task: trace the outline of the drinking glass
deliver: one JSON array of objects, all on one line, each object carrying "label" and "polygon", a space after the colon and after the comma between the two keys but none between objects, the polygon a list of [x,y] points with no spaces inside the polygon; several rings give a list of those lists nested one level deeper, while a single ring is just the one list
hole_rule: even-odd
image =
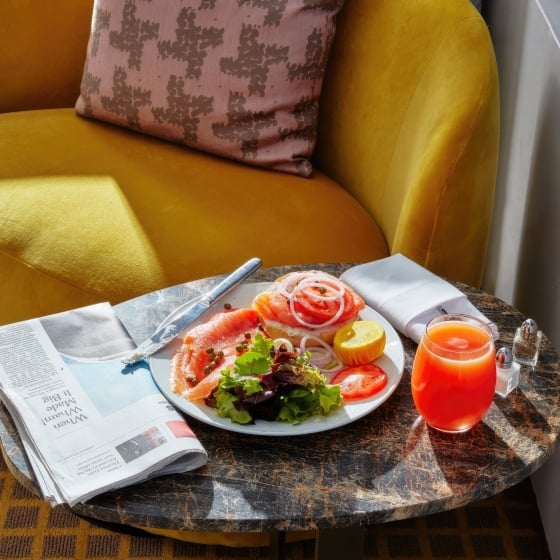
[{"label": "drinking glass", "polygon": [[488,410],[493,400],[496,383],[495,349],[491,330],[484,322],[473,316],[461,314],[447,314],[432,319],[428,324],[418,347],[413,364],[411,379],[412,395],[417,409],[428,425],[441,431],[455,433],[467,431],[481,420]]}]

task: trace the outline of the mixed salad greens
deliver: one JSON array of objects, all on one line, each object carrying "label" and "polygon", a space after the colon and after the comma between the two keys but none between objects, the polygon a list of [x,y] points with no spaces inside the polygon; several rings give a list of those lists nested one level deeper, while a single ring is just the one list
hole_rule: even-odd
[{"label": "mixed salad greens", "polygon": [[207,401],[208,405],[216,408],[218,414],[240,424],[251,424],[257,419],[273,421],[281,421],[297,424],[312,416],[325,416],[342,406],[343,402],[339,385],[327,385],[326,378],[317,367],[310,363],[308,352],[295,352],[282,343],[276,347],[273,339],[265,338],[260,332],[254,338],[247,351],[237,357],[233,366],[222,371],[218,387]]}]

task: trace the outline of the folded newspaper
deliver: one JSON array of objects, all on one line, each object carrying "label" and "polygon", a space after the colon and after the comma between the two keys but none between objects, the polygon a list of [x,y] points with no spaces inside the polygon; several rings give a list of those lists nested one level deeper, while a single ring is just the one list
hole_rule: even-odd
[{"label": "folded newspaper", "polygon": [[85,501],[106,491],[130,485],[156,476],[184,472],[198,468],[207,462],[207,453],[184,419],[159,391],[145,362],[125,367],[119,358],[135,346],[109,304],[103,303],[59,314],[0,327],[0,397],[13,418],[44,498],[53,505],[64,503],[71,505]]}]

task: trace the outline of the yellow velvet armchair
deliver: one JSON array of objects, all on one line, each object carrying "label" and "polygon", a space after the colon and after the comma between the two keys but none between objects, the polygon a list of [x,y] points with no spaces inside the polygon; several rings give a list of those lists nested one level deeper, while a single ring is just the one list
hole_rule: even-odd
[{"label": "yellow velvet armchair", "polygon": [[243,165],[79,116],[74,109],[82,75],[91,20],[92,0],[14,0],[0,3],[0,298],[0,324],[106,300],[115,303],[162,287],[229,271],[251,256],[261,256],[266,266],[315,262],[365,262],[400,252],[446,278],[479,286],[482,277],[491,218],[498,149],[499,112],[496,61],[485,22],[468,0],[348,0],[339,17],[319,111],[319,134],[312,177],[306,179]]}]

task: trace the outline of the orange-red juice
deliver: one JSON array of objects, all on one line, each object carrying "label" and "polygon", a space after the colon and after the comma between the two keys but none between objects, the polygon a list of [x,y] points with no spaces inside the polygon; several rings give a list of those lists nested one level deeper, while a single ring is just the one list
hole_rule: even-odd
[{"label": "orange-red juice", "polygon": [[418,347],[414,362],[411,379],[413,399],[419,412],[429,425],[444,431],[458,432],[467,430],[481,420],[492,403],[496,382],[496,370],[493,340],[489,331],[474,324],[457,320],[444,320],[428,326],[428,334],[425,334]]}]

